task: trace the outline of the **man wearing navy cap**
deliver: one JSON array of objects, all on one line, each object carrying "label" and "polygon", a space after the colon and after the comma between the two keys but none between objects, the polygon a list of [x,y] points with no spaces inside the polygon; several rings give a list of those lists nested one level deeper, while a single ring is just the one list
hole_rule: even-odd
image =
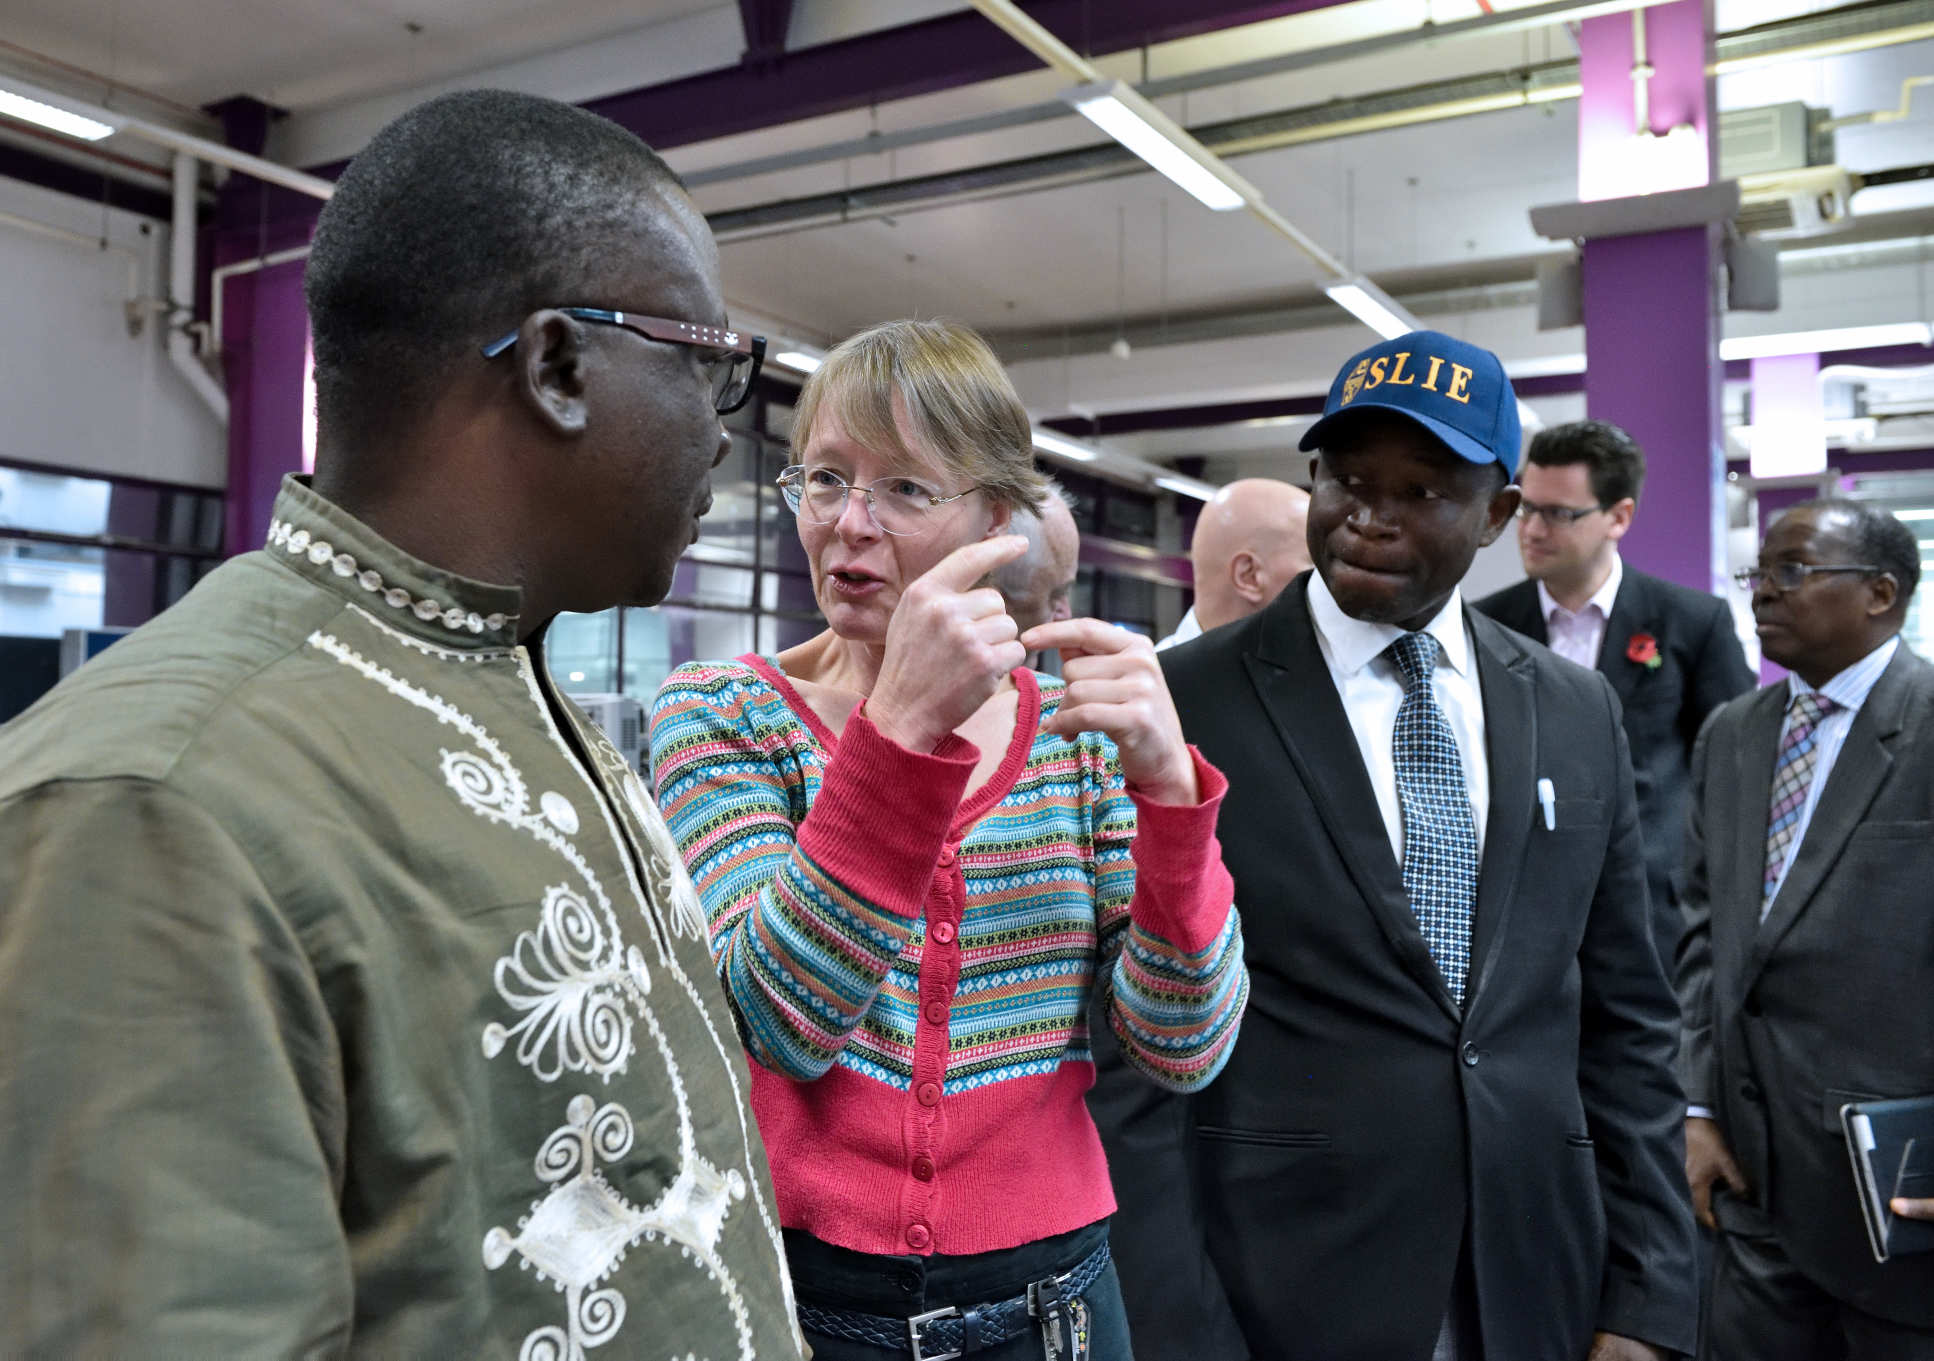
[{"label": "man wearing navy cap", "polygon": [[1373,346],[1345,363],[1302,447],[1315,452],[1308,536],[1314,568],[1251,618],[1164,654],[1164,669],[1188,736],[1231,782],[1218,827],[1242,907],[1253,993],[1235,1053],[1215,1085],[1183,1102],[1142,1093],[1110,1066],[1093,1101],[1123,1193],[1113,1235],[1140,1359],[1605,1361],[1670,1355],[1694,1346],[1693,1229],[1682,1163],[1683,1096],[1673,1074],[1678,1012],[1652,942],[1631,768],[1615,698],[1605,681],[1463,607],[1456,583],[1516,512],[1520,430],[1515,397],[1495,355],[1436,332],[1417,332]]}]

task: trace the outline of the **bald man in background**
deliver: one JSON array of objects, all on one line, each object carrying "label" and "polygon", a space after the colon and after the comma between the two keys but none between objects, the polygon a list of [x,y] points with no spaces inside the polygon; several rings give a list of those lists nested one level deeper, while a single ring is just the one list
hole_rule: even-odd
[{"label": "bald man in background", "polygon": [[[1079,532],[1064,494],[1057,484],[1050,482],[1050,496],[1038,515],[1017,509],[1011,520],[1011,532],[1022,535],[1028,542],[1026,553],[995,571],[991,581],[1007,602],[1008,612],[1023,633],[1039,624],[1072,617],[1070,595],[1078,570]],[[1041,653],[1031,653],[1025,663],[1031,669],[1038,669],[1042,659]]]},{"label": "bald man in background", "polygon": [[1306,542],[1306,523],[1309,494],[1297,486],[1273,479],[1251,478],[1227,484],[1205,505],[1197,521],[1191,546],[1196,601],[1175,632],[1156,644],[1158,651],[1188,640],[1201,633],[1248,616],[1268,605],[1288,582],[1312,566]]}]

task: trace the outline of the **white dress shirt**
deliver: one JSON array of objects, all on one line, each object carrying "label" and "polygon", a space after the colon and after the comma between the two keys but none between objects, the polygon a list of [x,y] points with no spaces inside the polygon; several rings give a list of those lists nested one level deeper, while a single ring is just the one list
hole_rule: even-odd
[{"label": "white dress shirt", "polygon": [[1182,618],[1175,631],[1155,643],[1155,650],[1160,651],[1190,640],[1200,635],[1202,631],[1195,609],[1192,605]]},{"label": "white dress shirt", "polygon": [[[1344,614],[1319,573],[1311,575],[1308,599],[1318,641],[1370,777],[1397,861],[1403,859],[1403,829],[1393,756],[1395,719],[1405,692],[1400,670],[1383,651],[1406,631],[1396,625],[1360,621]],[[1433,694],[1457,742],[1481,857],[1487,825],[1489,785],[1484,713],[1475,659],[1462,612],[1460,594],[1454,589],[1450,599],[1426,627],[1443,648],[1432,681]]]},{"label": "white dress shirt", "polygon": [[1546,622],[1548,647],[1558,655],[1588,669],[1597,668],[1609,618],[1623,576],[1622,560],[1614,553],[1612,569],[1605,582],[1577,612],[1567,610],[1552,597],[1543,580],[1536,583],[1541,615]]}]

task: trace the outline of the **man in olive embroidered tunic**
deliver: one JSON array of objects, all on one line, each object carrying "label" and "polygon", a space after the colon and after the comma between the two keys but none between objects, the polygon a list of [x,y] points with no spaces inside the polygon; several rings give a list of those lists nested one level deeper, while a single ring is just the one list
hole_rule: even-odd
[{"label": "man in olive embroidered tunic", "polygon": [[316,342],[321,438],[315,486],[285,483],[265,550],[243,554],[0,732],[0,1355],[141,1357],[798,1358],[777,1218],[738,1041],[710,966],[703,914],[660,817],[617,751],[554,688],[542,661],[542,626],[558,612],[657,602],[709,499],[708,474],[726,447],[719,417],[752,381],[755,349],[726,327],[711,236],[663,164],[631,136],[581,111],[520,96],[476,91],[431,102],[383,130],[347,172],[320,223],[307,283]]}]

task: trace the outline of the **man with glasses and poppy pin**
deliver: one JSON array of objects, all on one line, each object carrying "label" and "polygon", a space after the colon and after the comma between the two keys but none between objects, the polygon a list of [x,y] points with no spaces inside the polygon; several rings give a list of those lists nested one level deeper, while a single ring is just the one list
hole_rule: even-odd
[{"label": "man with glasses and poppy pin", "polygon": [[[1743,572],[1765,656],[1791,671],[1787,679],[1721,707],[1696,744],[1685,878],[1685,933],[1676,977],[1685,1027],[1679,1062],[1688,1102],[1687,1170],[1697,1216],[1718,1233],[1704,1356],[1722,1361],[1923,1361],[1934,1356],[1934,1254],[1906,1255],[1879,1264],[1869,1249],[1838,1108],[1865,1099],[1934,1095],[1934,911],[1934,671],[1898,637],[1921,572],[1914,532],[1881,508],[1833,498],[1793,507],[1767,532],[1756,568]],[[1893,1213],[1934,1220],[1934,1201],[1894,1201]]]},{"label": "man with glasses and poppy pin", "polygon": [[626,761],[550,679],[544,637],[555,615],[658,603],[711,501],[710,474],[730,445],[720,422],[751,392],[763,344],[728,325],[712,235],[669,168],[634,135],[579,108],[505,91],[461,91],[423,104],[381,130],[347,167],[319,220],[304,280],[315,350],[319,442],[314,476],[285,479],[267,536],[0,732],[0,1356],[706,1357],[793,1361],[800,1356],[773,1184],[749,1104],[750,1075],[714,977],[699,903],[666,827]]},{"label": "man with glasses and poppy pin", "polygon": [[1528,579],[1473,603],[1475,608],[1551,649],[1559,656],[1605,675],[1620,700],[1623,726],[1631,751],[1656,945],[1668,972],[1682,928],[1677,877],[1690,790],[1689,757],[1700,727],[1712,710],[1755,685],[1725,601],[1623,565],[1618,545],[1635,521],[1645,473],[1644,452],[1626,431],[1605,421],[1585,420],[1541,430],[1531,441],[1520,477],[1524,498],[1518,513],[1518,542]]}]

